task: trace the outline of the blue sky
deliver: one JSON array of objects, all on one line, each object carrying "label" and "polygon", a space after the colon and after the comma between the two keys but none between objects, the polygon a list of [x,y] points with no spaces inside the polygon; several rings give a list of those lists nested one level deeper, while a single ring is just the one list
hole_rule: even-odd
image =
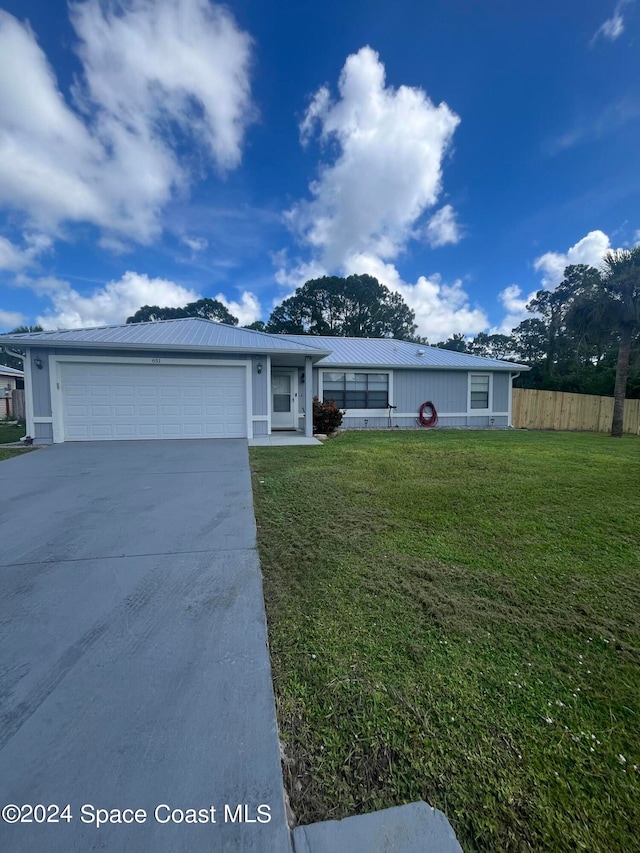
[{"label": "blue sky", "polygon": [[524,317],[527,298],[540,287],[554,288],[566,263],[598,263],[604,251],[640,242],[640,5],[633,0],[523,4],[508,2],[373,0],[289,4],[243,0],[222,6],[203,0],[78,0],[0,0],[0,331],[24,322],[67,328],[119,323],[143,304],[179,305],[203,296],[222,298],[243,324],[268,317],[272,308],[307,279],[325,274],[370,273],[401,294],[416,313],[420,333],[434,343],[456,332],[508,331]]}]

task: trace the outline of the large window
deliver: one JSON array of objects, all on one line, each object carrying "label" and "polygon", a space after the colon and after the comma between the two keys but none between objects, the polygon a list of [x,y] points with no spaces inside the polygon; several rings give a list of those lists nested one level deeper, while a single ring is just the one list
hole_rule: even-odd
[{"label": "large window", "polygon": [[388,407],[389,399],[389,374],[381,373],[325,372],[323,378],[323,400],[327,402],[334,401],[337,406],[342,409],[383,409]]},{"label": "large window", "polygon": [[490,378],[488,374],[472,374],[470,378],[471,385],[470,394],[470,408],[488,410],[489,408],[489,388]]}]

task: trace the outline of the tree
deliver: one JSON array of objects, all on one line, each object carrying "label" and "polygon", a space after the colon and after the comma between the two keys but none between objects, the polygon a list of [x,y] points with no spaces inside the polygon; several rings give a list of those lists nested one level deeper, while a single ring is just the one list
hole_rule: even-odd
[{"label": "tree", "polygon": [[399,294],[391,291],[372,276],[364,274],[342,278],[334,276],[321,278],[308,281],[272,312],[266,330],[271,333],[366,337],[391,337],[411,340],[416,330],[415,315]]},{"label": "tree", "polygon": [[474,355],[488,358],[504,360],[514,355],[515,345],[515,341],[512,336],[501,334],[487,334],[481,331],[467,346],[467,351]]},{"label": "tree", "polygon": [[234,326],[238,325],[238,321],[221,302],[215,299],[204,298],[181,307],[174,308],[170,307],[144,306],[139,309],[131,317],[127,318],[127,323],[138,323],[162,320],[178,319],[194,317],[212,320]]},{"label": "tree", "polygon": [[611,433],[612,437],[621,437],[623,432],[624,404],[629,376],[631,352],[634,338],[640,331],[640,245],[632,249],[624,249],[608,252],[604,257],[599,287],[580,304],[576,312],[575,323],[586,329],[611,330],[618,339],[614,392],[614,403]]},{"label": "tree", "polygon": [[[24,364],[22,360],[14,357],[3,351],[0,354],[0,364],[22,371],[24,368]],[[36,332],[40,332],[44,331],[43,327],[39,325],[21,325],[11,330],[10,334],[19,334]],[[11,349],[24,355],[26,351],[20,347],[12,346]]]},{"label": "tree", "polygon": [[436,347],[452,351],[464,353],[468,352],[467,342],[464,335],[461,333],[455,333],[445,341],[439,342],[435,344]]},{"label": "tree", "polygon": [[246,329],[251,330],[262,332],[266,332],[267,328],[266,324],[262,320],[257,320],[248,325],[241,327]]}]

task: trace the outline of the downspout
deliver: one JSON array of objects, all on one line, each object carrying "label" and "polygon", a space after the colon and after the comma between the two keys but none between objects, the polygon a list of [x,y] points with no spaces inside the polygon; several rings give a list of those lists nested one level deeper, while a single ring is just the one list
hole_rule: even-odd
[{"label": "downspout", "polygon": [[24,362],[27,356],[17,352],[10,349],[4,345],[0,345],[0,351],[3,351],[9,355],[16,358],[22,360],[24,367]]}]

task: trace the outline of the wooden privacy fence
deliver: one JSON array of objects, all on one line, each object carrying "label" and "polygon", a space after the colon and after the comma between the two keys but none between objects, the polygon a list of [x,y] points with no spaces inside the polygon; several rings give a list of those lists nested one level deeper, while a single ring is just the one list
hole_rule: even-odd
[{"label": "wooden privacy fence", "polygon": [[[613,397],[530,389],[513,389],[512,416],[512,425],[517,428],[570,431],[587,431],[610,432],[613,410]],[[640,436],[640,399],[625,400],[624,419],[624,432]]]},{"label": "wooden privacy fence", "polygon": [[25,406],[25,392],[22,388],[17,390],[13,390],[11,394],[11,401],[12,417],[17,420],[26,421]]}]

